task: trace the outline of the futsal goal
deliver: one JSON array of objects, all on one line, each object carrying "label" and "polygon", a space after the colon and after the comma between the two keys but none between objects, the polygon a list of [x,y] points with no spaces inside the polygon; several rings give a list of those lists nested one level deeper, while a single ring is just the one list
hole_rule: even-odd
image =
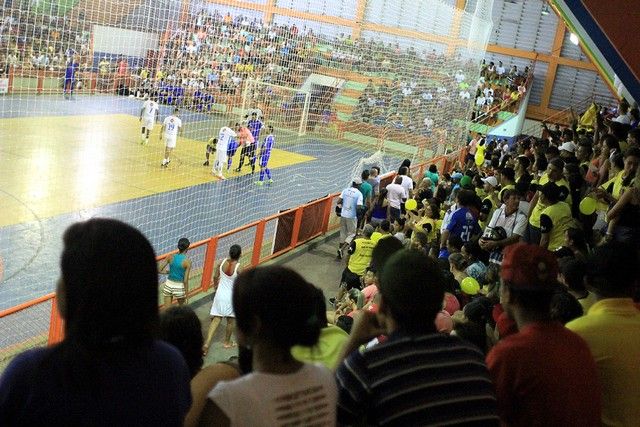
[{"label": "futsal goal", "polygon": [[311,96],[311,92],[274,84],[254,79],[246,79],[244,87],[240,114],[243,118],[249,114],[255,112],[275,128],[284,129],[290,129],[296,131],[298,136],[306,135]]}]

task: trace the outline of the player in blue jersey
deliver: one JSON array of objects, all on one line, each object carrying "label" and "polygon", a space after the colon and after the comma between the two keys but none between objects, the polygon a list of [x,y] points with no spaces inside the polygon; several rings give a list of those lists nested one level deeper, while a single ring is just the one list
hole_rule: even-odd
[{"label": "player in blue jersey", "polygon": [[75,77],[79,67],[79,64],[75,60],[73,55],[71,55],[66,65],[63,92],[66,99],[70,99],[73,94],[73,90],[76,83]]},{"label": "player in blue jersey", "polygon": [[[239,146],[238,142],[236,138],[231,138],[228,144],[227,149],[227,158],[228,156],[227,165],[227,171],[231,168],[233,157],[235,154]],[[236,129],[240,127],[236,124]]]},{"label": "player in blue jersey", "polygon": [[266,175],[269,184],[273,183],[271,176],[270,169],[267,167],[270,156],[275,143],[275,137],[273,134],[273,128],[270,124],[268,127],[269,135],[265,138],[260,147],[259,160],[260,158],[260,173],[259,180],[255,183],[259,185],[263,185],[265,176]]}]

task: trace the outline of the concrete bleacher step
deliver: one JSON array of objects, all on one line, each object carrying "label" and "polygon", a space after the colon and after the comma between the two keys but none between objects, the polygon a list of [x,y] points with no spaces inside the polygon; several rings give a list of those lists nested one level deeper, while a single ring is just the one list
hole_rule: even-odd
[{"label": "concrete bleacher step", "polygon": [[356,90],[362,92],[366,88],[367,84],[368,83],[364,83],[355,81],[347,81],[343,86],[342,90]]},{"label": "concrete bleacher step", "polygon": [[346,105],[354,107],[358,105],[358,99],[341,95],[337,95],[334,100],[335,103],[338,104]]},{"label": "concrete bleacher step", "polygon": [[340,93],[340,95],[350,98],[357,99],[360,97],[363,92],[364,88],[360,89],[354,88],[346,88],[344,86]]}]

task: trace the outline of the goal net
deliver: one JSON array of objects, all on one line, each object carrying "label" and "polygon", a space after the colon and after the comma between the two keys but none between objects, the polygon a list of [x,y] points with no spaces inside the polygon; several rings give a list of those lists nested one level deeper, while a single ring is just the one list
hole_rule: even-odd
[{"label": "goal net", "polygon": [[253,112],[260,118],[267,121],[273,126],[283,130],[297,131],[298,136],[306,135],[311,94],[310,92],[285,86],[276,85],[253,79],[248,79],[244,84],[241,113],[242,119],[247,120]]},{"label": "goal net", "polygon": [[[421,0],[414,2],[391,0],[276,0],[272,1],[242,0],[3,0],[0,10],[0,162],[3,171],[0,181],[0,258],[4,267],[0,285],[0,310],[53,291],[64,229],[73,222],[96,216],[117,217],[143,230],[159,254],[174,250],[178,239],[185,236],[194,242],[342,190],[361,169],[379,166],[382,171],[396,170],[405,158],[416,164],[465,143],[491,21],[455,7],[453,0]],[[260,123],[245,123],[255,135],[258,158],[254,165],[247,157],[240,168],[242,148],[229,149],[230,164],[222,170],[225,181],[211,174],[216,155],[208,146],[224,126],[231,126],[255,110]],[[167,165],[165,161],[165,138],[160,139],[162,124],[177,108],[182,127]],[[253,230],[218,241],[218,255],[224,255],[231,244],[238,243],[247,251],[253,247]],[[141,113],[147,97],[159,105],[149,116]],[[260,186],[260,163],[268,164],[271,174]],[[269,155],[260,156],[269,135],[275,143]],[[264,246],[270,246],[274,228],[267,223]],[[202,260],[203,248],[191,252],[191,257]],[[195,281],[203,265],[193,265]]]}]

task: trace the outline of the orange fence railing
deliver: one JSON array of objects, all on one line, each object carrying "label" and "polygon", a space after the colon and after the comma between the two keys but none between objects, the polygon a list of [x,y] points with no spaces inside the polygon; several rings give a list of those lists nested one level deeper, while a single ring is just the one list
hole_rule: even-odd
[{"label": "orange fence railing", "polygon": [[[333,214],[340,193],[334,193],[297,207],[280,212],[231,230],[194,243],[190,246],[190,258],[194,267],[192,277],[187,292],[189,297],[208,292],[211,287],[216,260],[225,255],[232,244],[242,244],[245,263],[255,266],[277,257],[313,239],[339,227],[339,218]],[[51,293],[0,312],[0,371],[17,354],[29,348],[57,343],[63,339],[63,320],[57,308],[56,294]],[[449,172],[465,153],[463,149],[444,156],[439,156],[411,168],[411,173],[414,177],[423,176],[429,165],[436,164],[440,172]],[[381,187],[387,186],[395,175],[395,171],[381,176]],[[156,257],[159,262],[174,252],[170,252]]]}]

